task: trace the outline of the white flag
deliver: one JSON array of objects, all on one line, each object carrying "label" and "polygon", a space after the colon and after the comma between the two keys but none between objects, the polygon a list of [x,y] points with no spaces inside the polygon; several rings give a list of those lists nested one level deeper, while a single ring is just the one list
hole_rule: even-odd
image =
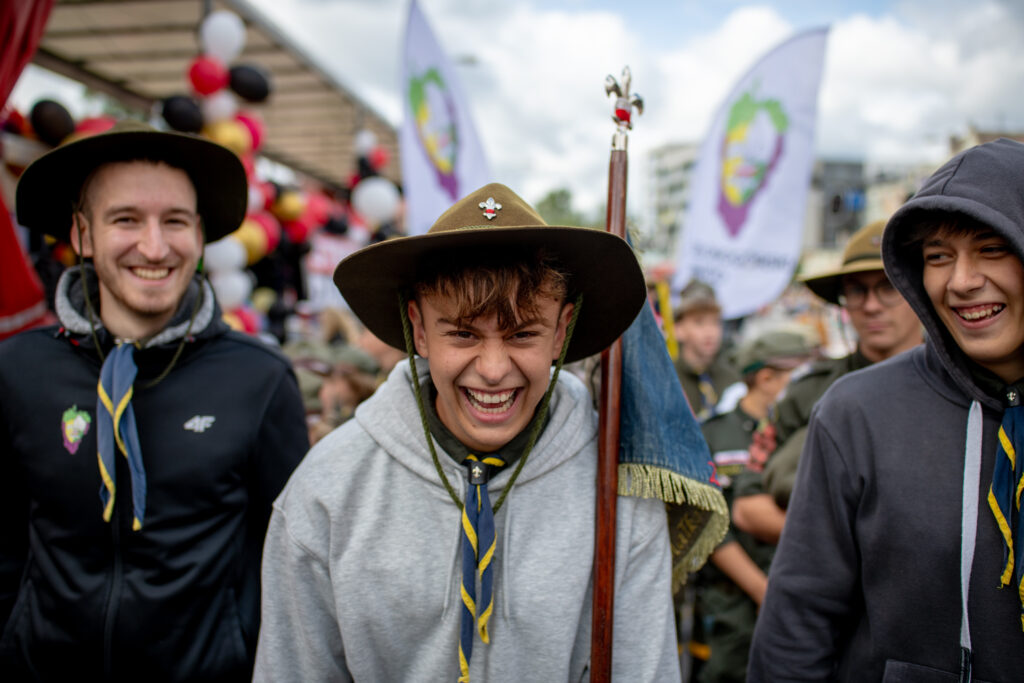
[{"label": "white flag", "polygon": [[678,292],[693,276],[713,286],[726,319],[742,317],[775,300],[790,281],[799,259],[807,193],[813,164],[813,147],[818,95],[828,29],[818,29],[796,35],[770,51],[740,80],[720,108],[702,145],[691,185],[690,202],[677,255],[673,288]]},{"label": "white flag", "polygon": [[490,171],[454,68],[441,49],[416,1],[411,0],[404,48],[402,82],[404,109],[404,119],[400,134],[400,149],[408,234],[423,234],[443,212],[459,199],[491,181]]}]

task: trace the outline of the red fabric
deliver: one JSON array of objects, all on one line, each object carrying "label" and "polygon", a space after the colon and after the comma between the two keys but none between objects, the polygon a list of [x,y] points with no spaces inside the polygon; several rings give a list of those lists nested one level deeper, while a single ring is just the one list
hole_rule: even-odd
[{"label": "red fabric", "polygon": [[[0,196],[0,339],[33,326],[47,322],[50,318],[46,308],[44,291],[38,276],[28,262],[15,233],[8,209]],[[0,103],[5,103],[19,76],[32,57],[43,34],[54,0],[6,0],[0,3],[0,99]]]}]

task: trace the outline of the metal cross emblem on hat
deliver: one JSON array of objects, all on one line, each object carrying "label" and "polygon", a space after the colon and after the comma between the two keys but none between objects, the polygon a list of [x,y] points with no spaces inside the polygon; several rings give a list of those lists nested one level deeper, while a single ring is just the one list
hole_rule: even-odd
[{"label": "metal cross emblem on hat", "polygon": [[478,207],[484,210],[483,214],[489,221],[496,217],[497,213],[495,213],[503,207],[500,203],[496,203],[493,197],[488,197],[486,202],[480,202]]}]

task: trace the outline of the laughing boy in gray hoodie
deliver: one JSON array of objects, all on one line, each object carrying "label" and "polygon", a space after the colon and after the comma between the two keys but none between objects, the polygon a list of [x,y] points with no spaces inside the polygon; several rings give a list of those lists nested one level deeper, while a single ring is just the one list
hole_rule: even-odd
[{"label": "laughing boy in gray hoodie", "polygon": [[[589,675],[597,420],[586,387],[559,366],[602,350],[627,328],[646,301],[643,275],[626,242],[600,230],[546,226],[534,210],[503,185],[488,185],[454,204],[425,235],[387,241],[355,253],[337,266],[334,280],[356,314],[378,338],[411,352],[352,419],[317,444],[276,502],[264,556],[265,595],[255,674],[256,681],[582,681]],[[671,596],[670,544],[664,504],[655,499],[620,498],[617,515],[613,676],[620,681],[679,681]]]},{"label": "laughing boy in gray hoodie", "polygon": [[750,680],[931,681],[1020,681],[1024,675],[1024,632],[1022,628],[1024,533],[1018,508],[1024,463],[1016,463],[1012,452],[1024,444],[1024,417],[1018,416],[1024,382],[1024,145],[1003,139],[967,150],[942,166],[892,219],[884,231],[882,250],[886,272],[926,326],[928,344],[839,379],[815,407],[751,654]]}]

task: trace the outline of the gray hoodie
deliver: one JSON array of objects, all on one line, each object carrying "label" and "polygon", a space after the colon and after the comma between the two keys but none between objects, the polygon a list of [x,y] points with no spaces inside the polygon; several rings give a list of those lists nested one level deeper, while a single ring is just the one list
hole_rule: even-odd
[{"label": "gray hoodie", "polygon": [[[749,680],[936,681],[1024,681],[1024,635],[1016,590],[997,588],[1003,565],[1003,543],[987,501],[1003,407],[996,389],[987,390],[978,380],[985,372],[972,365],[947,332],[923,289],[921,246],[905,246],[910,228],[950,212],[979,222],[1002,234],[1024,261],[1024,145],[1004,140],[970,149],[943,165],[890,221],[883,237],[882,254],[889,277],[913,307],[928,331],[928,344],[838,379],[814,409],[782,538],[770,572],[769,586],[752,647]],[[969,672],[962,669],[965,651],[971,651]]]},{"label": "gray hoodie", "polygon": [[[455,681],[459,675],[458,658],[460,563],[460,513],[443,487],[429,455],[406,361],[399,364],[373,397],[360,406],[353,419],[316,444],[277,501],[265,547],[263,617],[254,679],[258,681]],[[490,622],[490,645],[476,637],[471,664],[471,681],[578,681],[587,679],[590,640],[597,421],[584,385],[563,372],[552,399],[548,423],[496,519],[495,612]],[[620,498],[617,519],[614,676],[621,681],[677,681],[679,676],[670,584],[670,547],[663,503],[653,499]],[[465,471],[437,446],[442,466],[455,491],[466,492]],[[489,482],[490,499],[496,500],[512,475],[509,467]]]}]

